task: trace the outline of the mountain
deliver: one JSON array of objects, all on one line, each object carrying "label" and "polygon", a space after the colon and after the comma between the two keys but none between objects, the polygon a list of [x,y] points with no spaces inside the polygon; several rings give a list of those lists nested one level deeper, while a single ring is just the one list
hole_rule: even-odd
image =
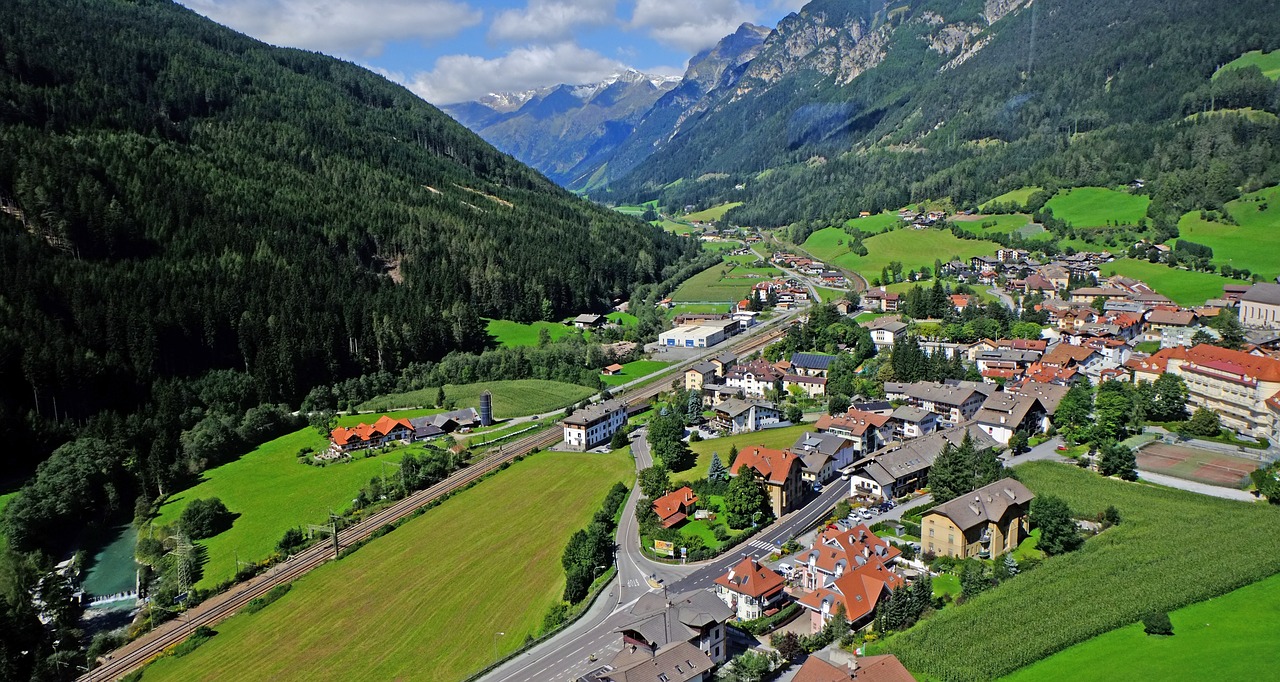
[{"label": "mountain", "polygon": [[[1119,185],[1144,177],[1153,201],[1149,216],[1168,236],[1182,211],[1214,208],[1244,189],[1276,183],[1279,165],[1276,86],[1258,71],[1240,70],[1228,78],[1212,78],[1217,68],[1248,50],[1280,48],[1280,4],[1250,0],[1228,11],[1212,0],[987,0],[910,0],[898,3],[815,0],[778,23],[732,85],[708,92],[698,116],[687,119],[673,137],[624,173],[608,178],[609,201],[659,200],[666,207],[744,201],[726,217],[741,224],[782,225],[799,220],[829,220],[946,196],[966,207],[1019,186]],[[1225,109],[1222,116],[1188,118],[1202,111]]]},{"label": "mountain", "polygon": [[372,373],[388,373],[489,344],[482,316],[531,321],[604,308],[641,284],[665,277],[695,256],[696,245],[575,197],[492,146],[407,90],[350,63],[303,51],[272,47],[221,27],[174,3],[160,0],[12,0],[0,9],[0,305],[0,414],[8,476],[24,475],[57,444],[86,429],[128,450],[128,477],[117,476],[113,505],[131,506],[135,491],[151,497],[204,463],[181,461],[183,432],[210,409],[298,401],[317,385]]},{"label": "mountain", "polygon": [[567,185],[584,168],[593,168],[606,161],[620,142],[628,138],[643,115],[658,99],[677,85],[677,79],[650,75],[630,70],[590,85],[559,85],[525,92],[490,94],[476,101],[443,106],[444,110],[497,147],[541,171],[554,180]]}]

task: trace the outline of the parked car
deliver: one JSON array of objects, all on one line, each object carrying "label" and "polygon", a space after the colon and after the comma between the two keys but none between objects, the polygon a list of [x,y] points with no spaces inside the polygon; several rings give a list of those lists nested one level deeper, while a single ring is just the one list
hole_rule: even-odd
[{"label": "parked car", "polygon": [[851,474],[847,471],[842,471],[840,475],[841,480],[849,480],[851,476]]}]

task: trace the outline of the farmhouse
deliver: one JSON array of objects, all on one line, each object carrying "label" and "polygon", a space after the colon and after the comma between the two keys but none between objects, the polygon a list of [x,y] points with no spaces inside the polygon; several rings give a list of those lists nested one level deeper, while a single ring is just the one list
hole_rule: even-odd
[{"label": "farmhouse", "polygon": [[1030,503],[1034,496],[1023,484],[1013,479],[1005,478],[932,508],[922,518],[922,543],[928,552],[965,559],[972,557],[991,558],[1015,549],[1028,532],[1028,512]]},{"label": "farmhouse", "polygon": [[563,430],[565,446],[569,450],[583,452],[609,441],[613,434],[627,422],[627,407],[624,401],[615,399],[592,405],[575,412],[563,420]]},{"label": "farmhouse", "polygon": [[663,528],[671,528],[682,524],[686,519],[693,505],[697,502],[698,498],[688,486],[684,486],[654,500],[652,506],[660,521]]},{"label": "farmhouse", "polygon": [[615,364],[617,363],[606,366],[602,371],[602,374],[609,376],[614,376],[619,375],[623,372],[624,368],[621,364]]},{"label": "farmhouse", "polygon": [[603,325],[606,320],[604,316],[593,314],[579,314],[573,321],[574,328],[583,329],[595,328]]},{"label": "farmhouse", "polygon": [[740,620],[754,620],[779,607],[785,599],[784,586],[784,578],[769,568],[761,566],[756,558],[748,556],[744,558],[726,573],[715,579],[715,592],[726,605],[735,610]]},{"label": "farmhouse", "polygon": [[415,439],[413,425],[406,419],[395,420],[383,414],[373,425],[362,423],[353,428],[337,427],[331,431],[329,452],[334,456],[344,455],[359,450],[378,447],[398,441],[407,443]]},{"label": "farmhouse", "polygon": [[730,468],[730,475],[736,478],[741,467],[746,466],[763,480],[774,516],[779,517],[802,506],[804,491],[802,475],[803,464],[799,457],[790,451],[769,449],[758,446],[751,446],[740,451]]}]

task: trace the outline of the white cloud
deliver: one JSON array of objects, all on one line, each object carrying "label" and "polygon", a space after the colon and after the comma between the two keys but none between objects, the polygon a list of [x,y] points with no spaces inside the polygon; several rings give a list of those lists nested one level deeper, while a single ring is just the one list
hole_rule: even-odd
[{"label": "white cloud", "polygon": [[547,46],[534,46],[517,48],[500,57],[489,59],[471,55],[451,55],[439,57],[431,71],[415,74],[405,85],[423,98],[439,105],[471,100],[492,92],[520,91],[562,83],[577,84],[593,83],[627,68],[622,63],[569,42],[562,42]]},{"label": "white cloud", "polygon": [[411,39],[429,40],[453,36],[482,20],[482,13],[465,3],[454,0],[181,0],[191,9],[225,25],[272,44],[304,48],[345,56],[377,56],[388,41]]},{"label": "white cloud", "polygon": [[530,0],[524,9],[511,9],[499,13],[492,22],[488,34],[491,39],[503,41],[556,41],[571,38],[574,27],[583,26],[600,26],[616,20],[616,0]]},{"label": "white cloud", "polygon": [[792,12],[798,12],[804,5],[808,4],[810,0],[773,0],[771,4],[773,8],[786,10]]},{"label": "white cloud", "polygon": [[744,22],[756,20],[761,11],[753,4],[745,4],[739,0],[684,0],[678,3],[667,0],[637,0],[629,26],[648,31],[649,35],[657,41],[692,53],[713,45],[722,38],[732,33]]}]

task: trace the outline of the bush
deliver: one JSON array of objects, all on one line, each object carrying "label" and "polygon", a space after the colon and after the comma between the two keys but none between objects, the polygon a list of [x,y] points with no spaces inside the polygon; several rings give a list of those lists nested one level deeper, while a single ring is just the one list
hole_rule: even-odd
[{"label": "bush", "polygon": [[772,615],[748,621],[731,622],[732,627],[751,635],[761,635],[769,632],[779,626],[788,622],[804,608],[795,602],[791,602],[776,613]]},{"label": "bush", "polygon": [[716,540],[720,542],[724,542],[728,541],[731,535],[726,526],[722,525],[716,525],[713,530],[713,534]]},{"label": "bush", "polygon": [[289,592],[291,588],[291,583],[286,583],[273,588],[261,597],[256,598],[250,601],[242,610],[243,613],[250,614],[256,613],[280,598]]},{"label": "bush", "polygon": [[234,517],[218,497],[213,498],[193,500],[181,514],[179,524],[183,531],[193,540],[208,538],[218,534],[230,528]]},{"label": "bush", "polygon": [[1149,635],[1161,635],[1170,636],[1174,634],[1171,621],[1167,613],[1163,611],[1158,611],[1147,614],[1143,617],[1142,622],[1144,626],[1144,632]]},{"label": "bush", "polygon": [[198,648],[218,633],[207,626],[202,625],[196,628],[188,638],[176,646],[173,650],[173,655],[177,657],[182,657]]}]

